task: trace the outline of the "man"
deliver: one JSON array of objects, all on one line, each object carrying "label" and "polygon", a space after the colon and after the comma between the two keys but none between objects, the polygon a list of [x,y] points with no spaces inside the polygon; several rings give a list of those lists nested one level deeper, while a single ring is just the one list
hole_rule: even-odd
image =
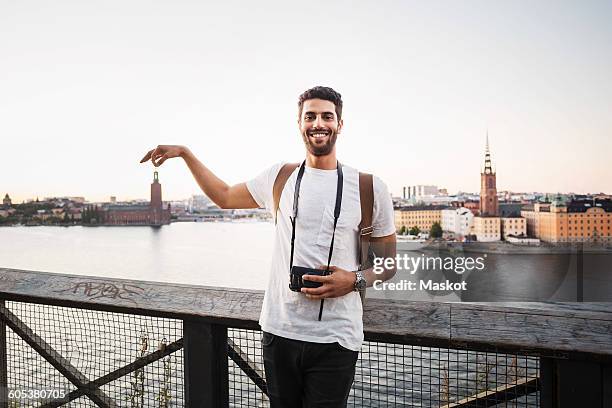
[{"label": "man", "polygon": [[[272,269],[259,321],[263,332],[262,342],[267,384],[272,407],[294,408],[299,407],[344,407],[353,381],[357,357],[363,340],[362,303],[356,288],[372,285],[375,280],[388,280],[395,274],[395,268],[387,269],[381,274],[375,274],[371,268],[358,273],[358,231],[361,215],[358,171],[336,161],[336,140],[343,127],[341,95],[329,87],[316,87],[303,92],[298,101],[298,125],[306,150],[306,158],[300,167],[293,170],[286,182],[275,212],[273,189],[283,163],[274,165],[249,182],[229,186],[210,171],[186,147],[162,145],[148,152],[140,162],[151,160],[156,167],[171,157],[182,157],[207,196],[221,208],[268,208],[277,220]],[[395,231],[392,203],[386,187],[378,178],[373,177],[374,198],[371,245],[377,256],[395,258]],[[320,287],[292,291],[289,287],[291,266],[326,269],[332,273],[325,275],[303,275],[304,281],[321,283]]]}]

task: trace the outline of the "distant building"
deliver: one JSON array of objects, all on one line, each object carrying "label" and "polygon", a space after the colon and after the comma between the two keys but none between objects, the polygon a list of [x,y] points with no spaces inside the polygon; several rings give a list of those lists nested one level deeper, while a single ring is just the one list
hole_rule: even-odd
[{"label": "distant building", "polygon": [[171,213],[172,215],[181,216],[185,215],[187,212],[188,204],[187,200],[181,200],[179,201],[174,201],[170,202],[171,206]]},{"label": "distant building", "polygon": [[408,228],[417,227],[422,231],[429,231],[434,222],[441,223],[441,211],[448,207],[439,205],[433,205],[431,206],[410,206],[397,208],[394,212],[395,220],[395,226],[398,231],[403,227]]},{"label": "distant building", "polygon": [[487,217],[475,216],[473,220],[473,228],[472,232],[476,237],[477,241],[484,242],[500,241],[501,237],[501,217]]},{"label": "distant building", "polygon": [[527,223],[525,218],[521,217],[513,216],[515,217],[501,217],[501,234],[504,240],[508,240],[508,237],[516,237],[527,238]]},{"label": "distant building", "polygon": [[612,195],[604,194],[605,193],[601,193],[594,195],[593,198],[595,200],[605,201],[606,200],[612,200]]},{"label": "distant building", "polygon": [[8,192],[4,197],[2,205],[0,205],[0,217],[8,217],[14,214],[17,210],[14,208],[12,208],[12,202],[8,194]]},{"label": "distant building", "polygon": [[82,218],[82,208],[70,208],[68,211],[69,215],[73,220],[80,221]]},{"label": "distant building", "polygon": [[131,205],[111,204],[102,207],[101,219],[101,223],[105,225],[162,225],[170,223],[171,215],[171,207],[163,208],[161,184],[159,182],[157,169],[154,173],[154,179],[151,185],[151,196],[149,204],[139,204]]},{"label": "distant building", "polygon": [[210,199],[205,195],[192,195],[188,202],[188,210],[190,213],[207,211],[210,207],[214,205]]},{"label": "distant building", "polygon": [[403,199],[411,199],[417,201],[423,197],[430,197],[434,196],[439,195],[439,191],[437,186],[431,185],[415,185],[403,187]]},{"label": "distant building", "polygon": [[492,167],[489,146],[488,134],[487,134],[485,154],[485,165],[483,170],[481,173],[481,181],[479,215],[483,217],[494,217],[499,216],[499,208],[496,184],[496,174]]},{"label": "distant building", "polygon": [[12,202],[8,194],[8,192],[4,197],[2,205],[0,207],[0,217],[8,217],[12,215],[16,212],[16,209],[12,208]]},{"label": "distant building", "polygon": [[50,210],[42,209],[38,209],[35,214],[31,215],[33,219],[37,219],[43,221],[45,221],[54,216],[53,212]]},{"label": "distant building", "polygon": [[473,227],[474,214],[468,209],[464,207],[458,208],[449,208],[441,210],[441,224],[443,231],[453,233],[456,238],[461,239],[470,234]]},{"label": "distant building", "polygon": [[[41,201],[35,201],[40,202],[53,204],[57,206],[62,206],[71,205],[69,206],[81,205],[85,203],[85,197],[71,197],[66,196],[62,197],[46,197]],[[33,200],[28,200],[25,202],[33,202]]]},{"label": "distant building", "polygon": [[538,238],[543,241],[556,243],[571,242],[612,243],[612,200],[606,199],[602,200],[590,199],[575,199],[565,203],[556,198],[552,203],[536,203],[530,206],[525,206],[521,213],[527,220],[527,229],[528,235]]},{"label": "distant building", "polygon": [[524,204],[517,202],[503,202],[499,204],[499,215],[502,217],[520,217],[522,208]]},{"label": "distant building", "polygon": [[110,203],[115,204],[117,201],[116,196],[110,196]]},{"label": "distant building", "polygon": [[463,203],[463,207],[464,207],[470,210],[474,215],[478,215],[479,214],[480,202],[476,200],[468,200]]},{"label": "distant building", "polygon": [[16,212],[16,210],[12,208],[10,209],[0,209],[0,217],[7,217],[11,215]]},{"label": "distant building", "polygon": [[477,241],[488,242],[497,241],[501,240],[501,227],[502,223],[499,214],[499,206],[496,183],[496,174],[492,167],[489,145],[488,132],[487,134],[486,141],[484,170],[481,173],[481,183],[479,207],[478,215],[474,217],[473,224],[473,233],[476,237]]}]

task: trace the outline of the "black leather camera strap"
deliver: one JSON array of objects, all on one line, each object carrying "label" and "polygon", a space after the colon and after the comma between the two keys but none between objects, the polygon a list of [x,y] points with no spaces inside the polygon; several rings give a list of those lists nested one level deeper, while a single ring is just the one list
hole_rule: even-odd
[{"label": "black leather camera strap", "polygon": [[[336,226],[340,215],[342,198],[343,182],[343,173],[341,164],[337,161],[337,187],[334,214],[334,220],[332,236],[328,257],[326,270],[328,271],[332,257]],[[290,219],[292,224],[291,249],[290,258],[290,272],[293,265],[294,246],[295,238],[295,233],[296,221],[298,213],[298,207],[301,181],[305,170],[305,160],[300,166],[296,180],[293,204],[293,215]],[[324,301],[324,299],[321,299],[320,309],[318,318],[319,322],[321,320]]]}]

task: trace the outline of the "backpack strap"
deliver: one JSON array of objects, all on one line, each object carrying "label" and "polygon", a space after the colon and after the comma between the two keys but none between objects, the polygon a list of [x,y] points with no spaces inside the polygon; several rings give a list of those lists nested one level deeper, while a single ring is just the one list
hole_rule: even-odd
[{"label": "backpack strap", "polygon": [[[359,172],[359,185],[361,212],[361,220],[358,228],[359,232],[358,243],[358,258],[359,270],[367,269],[371,235],[373,231],[373,227],[372,223],[373,217],[374,195],[373,190],[373,175]],[[363,303],[365,299],[365,289],[359,292]]]},{"label": "backpack strap", "polygon": [[281,196],[285,185],[288,179],[293,172],[299,165],[299,163],[287,163],[282,166],[278,173],[273,186],[273,194],[274,212],[275,226],[277,222],[277,214],[279,206]]}]

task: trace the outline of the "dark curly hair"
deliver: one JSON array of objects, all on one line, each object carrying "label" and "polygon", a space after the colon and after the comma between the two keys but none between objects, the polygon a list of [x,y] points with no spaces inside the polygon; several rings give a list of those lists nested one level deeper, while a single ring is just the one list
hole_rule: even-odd
[{"label": "dark curly hair", "polygon": [[326,100],[332,102],[335,106],[335,110],[338,120],[340,120],[342,116],[342,109],[343,103],[341,98],[341,94],[337,92],[333,89],[329,87],[320,86],[316,86],[309,89],[304,92],[299,96],[298,105],[299,110],[298,114],[300,118],[301,117],[303,105],[304,101],[314,99],[319,99]]}]

